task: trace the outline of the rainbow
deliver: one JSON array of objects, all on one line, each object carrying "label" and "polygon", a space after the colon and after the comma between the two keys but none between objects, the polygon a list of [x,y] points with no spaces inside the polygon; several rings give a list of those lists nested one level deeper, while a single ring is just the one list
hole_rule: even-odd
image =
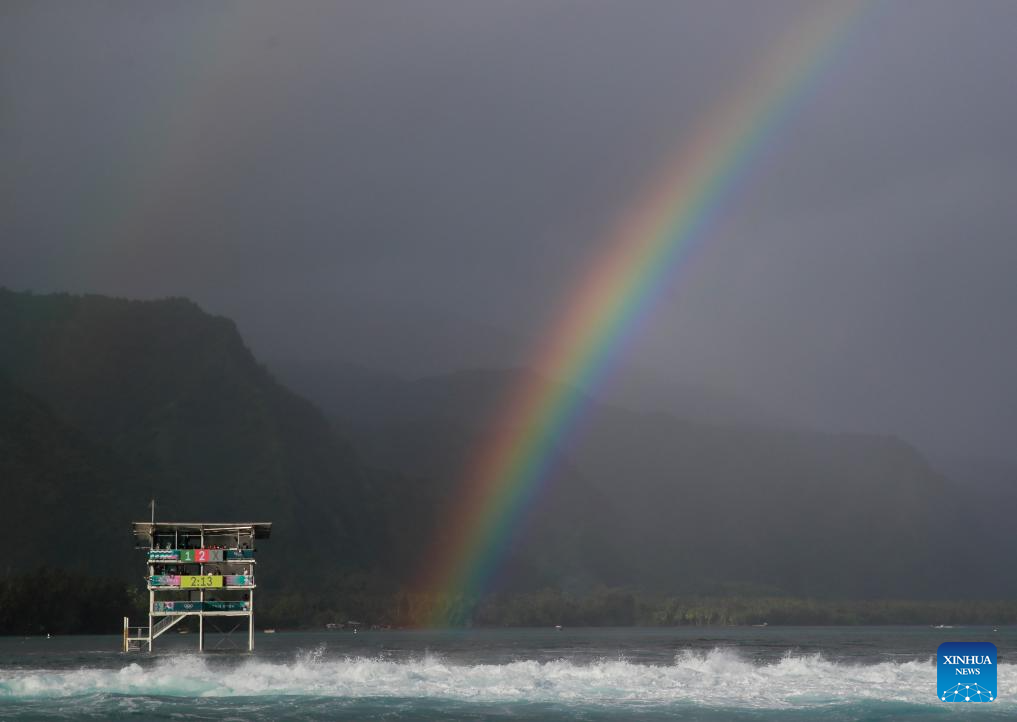
[{"label": "rainbow", "polygon": [[[773,53],[729,100],[709,113],[650,189],[630,208],[545,335],[531,363],[542,375],[526,377],[509,395],[493,424],[493,430],[469,466],[446,526],[427,553],[419,590],[468,600],[482,593],[504,556],[523,513],[531,505],[557,454],[580,419],[584,397],[574,389],[597,388],[690,251],[708,235],[753,162],[767,148],[767,142],[807,97],[863,13],[864,3],[850,1],[820,5],[796,21]],[[451,622],[445,601],[427,612],[427,623],[437,627]]]}]

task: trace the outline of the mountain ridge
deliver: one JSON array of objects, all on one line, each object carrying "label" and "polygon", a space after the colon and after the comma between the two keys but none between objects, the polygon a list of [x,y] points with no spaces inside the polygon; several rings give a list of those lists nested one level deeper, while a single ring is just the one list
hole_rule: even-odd
[{"label": "mountain ridge", "polygon": [[[100,297],[0,292],[0,399],[0,442],[13,450],[5,460],[26,459],[16,474],[25,490],[44,482],[61,488],[9,496],[7,520],[25,541],[46,550],[36,562],[88,566],[89,550],[68,540],[92,539],[126,562],[112,571],[135,565],[127,549],[126,523],[141,515],[154,490],[161,513],[194,517],[257,517],[277,524],[263,559],[275,570],[267,587],[295,593],[368,584],[379,596],[407,588],[425,563],[429,543],[446,528],[469,461],[488,437],[507,393],[538,378],[528,369],[481,369],[409,380],[365,368],[316,362],[291,371],[258,363],[233,323],[182,299],[140,302]],[[987,581],[977,589],[942,577],[937,570],[975,552],[970,544],[945,545],[937,530],[946,520],[960,530],[978,529],[977,510],[955,499],[959,487],[933,472],[917,450],[895,438],[689,421],[657,412],[634,411],[584,396],[580,429],[567,439],[538,496],[512,532],[494,592],[525,592],[550,587],[581,594],[604,586],[669,593],[740,587],[822,597],[929,597],[1007,594],[1014,584],[990,571],[1003,558],[991,553],[970,569]],[[33,508],[49,498],[75,500],[42,521]],[[44,522],[67,532],[55,548],[39,534]],[[997,548],[1004,551],[1014,535],[1006,528],[990,530]]]},{"label": "mountain ridge", "polygon": [[[935,473],[917,449],[897,438],[871,434],[818,432],[744,424],[702,424],[659,412],[637,412],[585,397],[580,432],[567,441],[562,463],[543,484],[545,492],[526,522],[531,537],[506,564],[534,584],[551,582],[554,575],[526,574],[524,556],[539,556],[564,545],[554,526],[600,526],[614,542],[606,545],[602,534],[585,527],[581,534],[592,561],[575,564],[579,574],[611,584],[664,589],[688,585],[685,575],[706,582],[744,582],[754,586],[776,586],[796,594],[879,596],[888,594],[928,596],[963,593],[961,585],[943,585],[934,572],[936,564],[955,557],[956,550],[944,549],[934,530],[942,521],[952,483]],[[320,368],[316,379],[292,377],[276,366],[277,374],[305,395],[322,401],[322,408],[346,431],[370,464],[446,480],[446,493],[456,493],[472,450],[482,447],[500,400],[531,371],[485,369],[395,382],[399,391],[377,396],[395,401],[389,410],[374,408],[370,421],[359,424],[342,401],[342,383],[320,391],[312,386],[326,379]],[[344,384],[357,394],[357,383]]]},{"label": "mountain ridge", "polygon": [[[267,518],[290,530],[265,549],[303,547],[305,555],[327,557],[336,565],[359,566],[367,555],[358,546],[363,535],[355,514],[336,501],[343,497],[362,505],[363,478],[351,449],[340,440],[314,406],[285,389],[252,357],[231,320],[210,316],[188,300],[127,301],[97,296],[36,296],[0,291],[0,335],[9,341],[0,350],[0,371],[27,393],[43,400],[63,422],[80,431],[93,443],[107,447],[135,475],[130,493],[147,501],[154,493],[162,513],[192,516]],[[324,532],[319,536],[307,532],[315,524]],[[135,516],[145,517],[144,505]]]}]

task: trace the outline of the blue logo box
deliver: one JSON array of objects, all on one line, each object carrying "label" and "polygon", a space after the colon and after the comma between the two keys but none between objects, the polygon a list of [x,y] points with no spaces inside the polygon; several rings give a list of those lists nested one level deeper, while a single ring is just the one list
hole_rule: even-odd
[{"label": "blue logo box", "polygon": [[991,702],[997,698],[997,650],[995,645],[990,643],[948,642],[940,645],[937,652],[937,695],[942,702]]}]

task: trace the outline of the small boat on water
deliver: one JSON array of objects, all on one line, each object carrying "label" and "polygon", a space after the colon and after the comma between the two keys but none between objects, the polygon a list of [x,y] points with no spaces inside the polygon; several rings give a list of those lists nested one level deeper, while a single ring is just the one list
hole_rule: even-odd
[{"label": "small boat on water", "polygon": [[273,634],[277,631],[273,628],[268,628],[270,629],[264,629],[263,632],[265,634]]}]

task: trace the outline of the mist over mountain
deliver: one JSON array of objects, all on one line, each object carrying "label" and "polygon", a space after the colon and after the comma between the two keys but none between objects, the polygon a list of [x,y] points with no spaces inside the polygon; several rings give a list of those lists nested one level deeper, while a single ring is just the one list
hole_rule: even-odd
[{"label": "mist over mountain", "polygon": [[[183,296],[239,324],[259,359],[340,359],[413,378],[471,369],[527,366],[622,223],[715,113],[738,95],[812,3],[545,1],[388,3],[167,3],[142,8],[126,1],[61,3],[38,1],[0,8],[1,108],[0,284],[20,291],[94,293],[143,299]],[[877,3],[807,93],[764,134],[764,147],[723,201],[627,342],[611,389],[587,389],[619,404],[680,415],[692,405],[698,420],[723,409],[723,421],[779,420],[801,428],[898,436],[929,454],[1017,460],[1017,323],[1016,264],[1017,94],[1012,93],[1017,5],[983,1],[974,12],[936,0],[918,3]],[[706,388],[713,401],[693,404]]]},{"label": "mist over mountain", "polygon": [[[127,533],[128,522],[147,517],[147,501],[155,496],[159,519],[263,519],[275,522],[273,537],[264,547],[268,594],[351,594],[351,584],[377,595],[404,590],[425,563],[428,544],[448,521],[468,462],[484,442],[508,392],[533,376],[532,370],[482,369],[409,380],[344,362],[278,362],[271,372],[257,362],[231,321],[207,314],[186,299],[142,302],[96,296],[0,293],[0,431],[0,474],[5,499],[0,524],[37,554],[8,561],[9,572],[41,564],[132,576],[140,569]],[[1000,562],[1000,554],[973,552],[988,537],[1001,551],[1014,541],[1011,527],[980,529],[979,509],[995,497],[966,500],[961,488],[935,473],[913,448],[895,438],[817,433],[751,424],[707,423],[607,404],[571,389],[585,409],[581,422],[516,530],[493,591],[519,593],[548,588],[583,595],[608,586],[659,594],[744,591],[851,598],[931,598],[1002,595],[1014,586],[1005,576],[986,574],[977,590],[936,570],[962,560],[975,575]]]},{"label": "mist over mountain", "polygon": [[[969,499],[962,488],[936,473],[914,448],[896,438],[853,434],[828,434],[749,424],[703,423],[659,413],[641,413],[587,399],[583,421],[524,523],[507,564],[508,576],[523,586],[566,584],[577,588],[602,583],[668,590],[718,588],[733,584],[751,588],[775,588],[797,594],[857,596],[932,596],[968,594],[965,582],[946,580],[936,570],[961,559],[968,568],[988,569],[1003,558],[997,554],[976,554],[968,533],[980,530],[985,499]],[[272,366],[283,379],[308,397],[316,399],[372,465],[436,480],[436,499],[455,493],[471,455],[482,446],[499,402],[531,372],[524,370],[477,370],[408,381],[345,363],[277,363]],[[994,594],[1013,587],[1011,580],[985,575]],[[1013,534],[1000,527],[986,532],[1005,549]],[[948,542],[941,531],[947,523],[954,532]]]}]

